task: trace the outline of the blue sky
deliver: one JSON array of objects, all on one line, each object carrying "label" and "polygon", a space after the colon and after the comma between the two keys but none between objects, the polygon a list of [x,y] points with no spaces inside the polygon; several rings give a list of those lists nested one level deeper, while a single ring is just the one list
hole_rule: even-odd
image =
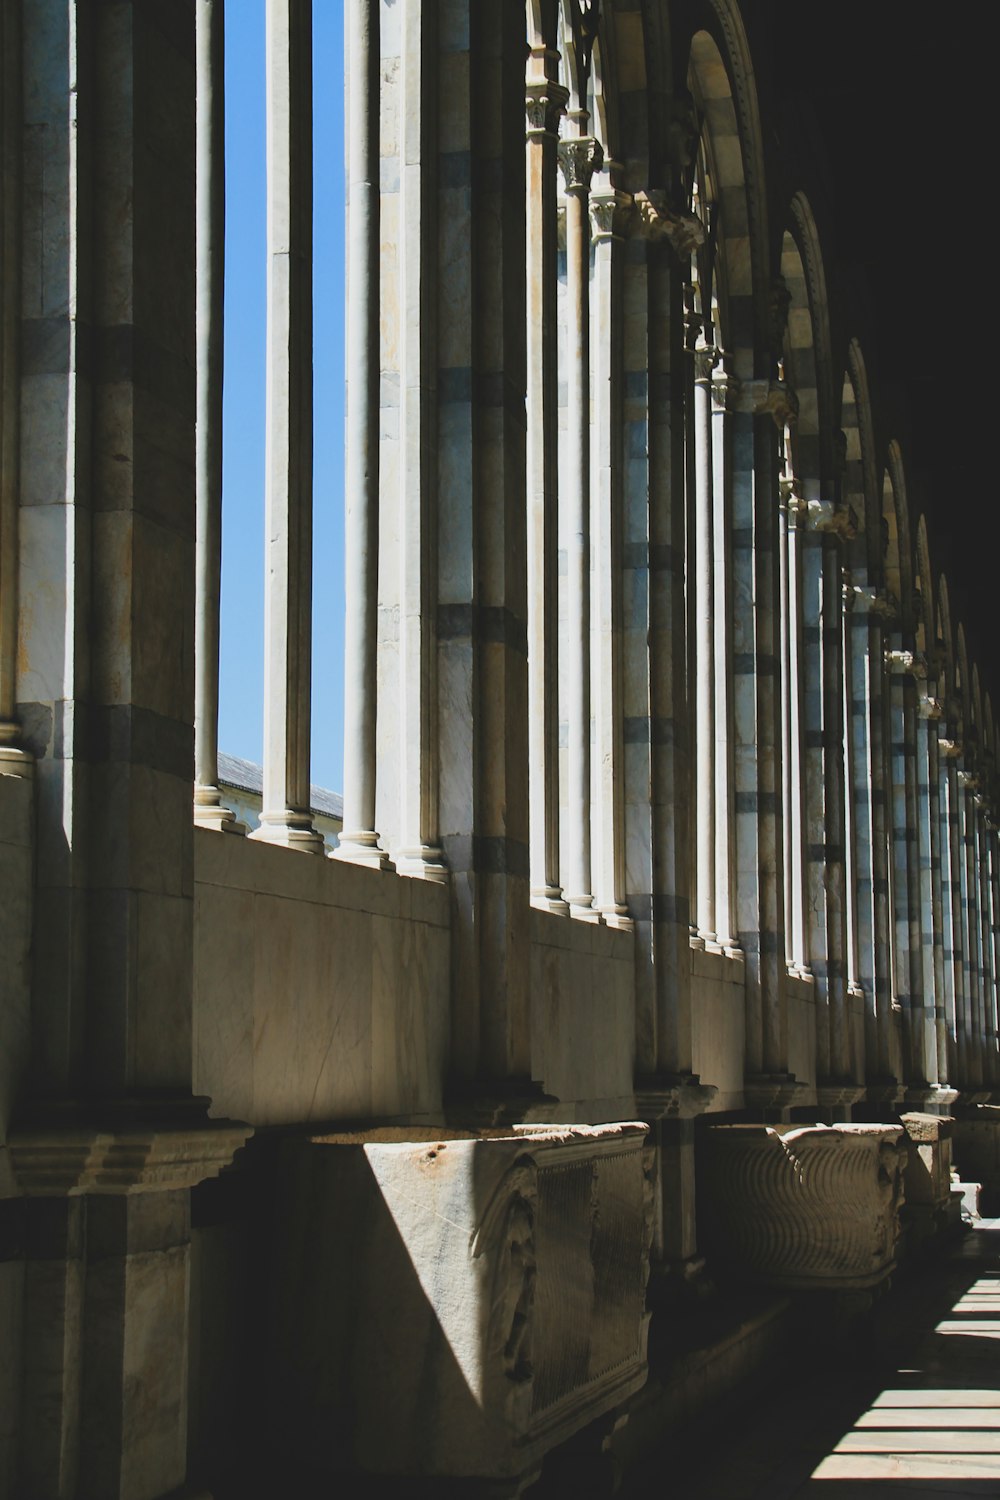
[{"label": "blue sky", "polygon": [[[262,753],[263,671],[263,604],[266,240],[264,0],[242,0],[227,6],[226,55],[226,268],[222,602],[219,745],[221,750],[260,762]],[[344,252],[343,11],[339,0],[315,0],[314,17],[314,528],[312,781],[333,790],[342,790],[343,728],[343,530]]]}]

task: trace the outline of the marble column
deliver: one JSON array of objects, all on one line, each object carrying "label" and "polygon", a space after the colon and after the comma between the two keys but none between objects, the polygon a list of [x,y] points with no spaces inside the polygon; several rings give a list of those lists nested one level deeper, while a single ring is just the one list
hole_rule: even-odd
[{"label": "marble column", "polygon": [[22,339],[45,356],[23,371],[20,469],[21,597],[46,598],[46,608],[23,614],[17,712],[36,757],[36,885],[33,969],[34,1097],[22,1097],[8,1152],[30,1227],[23,1338],[25,1352],[20,1493],[142,1500],[178,1489],[185,1482],[188,1343],[185,1232],[188,1188],[227,1164],[250,1130],[207,1118],[207,1101],[193,1098],[194,831],[192,822],[196,512],[196,6],[24,6],[22,142],[28,154],[23,211]]},{"label": "marble column", "polygon": [[[915,728],[915,781],[918,845],[918,873],[922,939],[921,958],[924,1004],[919,1036],[914,1039],[924,1077],[932,1091],[936,1092],[942,1075],[939,1071],[938,1017],[943,1005],[943,962],[938,937],[940,930],[940,881],[935,879],[938,837],[936,807],[937,720],[942,707],[933,694],[934,683],[925,683],[917,696]],[[932,740],[934,752],[932,768]]]},{"label": "marble column", "polygon": [[554,44],[555,6],[533,17],[526,80],[527,428],[528,539],[529,745],[531,903],[562,914],[569,910],[562,898],[559,863],[558,662],[558,340],[556,299],[557,149],[559,124],[569,93],[557,80],[559,56]]},{"label": "marble column", "polygon": [[715,830],[715,923],[718,946],[732,958],[740,953],[734,931],[732,861],[733,796],[732,791],[731,745],[733,708],[731,683],[732,651],[731,598],[729,561],[731,528],[729,496],[730,486],[730,416],[737,385],[725,368],[718,366],[712,384],[713,526],[713,609]]},{"label": "marble column", "polygon": [[439,172],[438,280],[441,298],[438,326],[438,661],[441,844],[452,876],[452,1111],[457,1115],[521,1114],[541,1092],[532,1083],[530,991],[525,409],[526,340],[525,275],[524,14],[516,8],[464,0],[439,14],[438,93],[423,106],[438,112],[439,141],[447,142],[447,169]]},{"label": "marble column", "polygon": [[435,455],[437,346],[435,281],[427,272],[434,263],[437,246],[436,142],[432,113],[423,106],[436,88],[436,27],[421,0],[403,0],[400,22],[401,72],[399,235],[405,250],[399,260],[400,360],[398,500],[399,512],[399,834],[393,857],[398,872],[445,884],[448,874],[439,845],[438,813],[437,574],[437,535]]},{"label": "marble column", "polygon": [[377,589],[378,561],[379,324],[379,179],[378,0],[346,0],[346,39],[347,237],[345,473],[345,613],[343,830],[338,838],[338,856],[383,867],[387,861],[376,832]]},{"label": "marble column", "polygon": [[960,822],[963,934],[965,947],[966,1015],[968,1042],[968,1067],[971,1083],[977,1091],[981,1091],[984,1083],[984,1028],[979,949],[978,876],[976,865],[975,810],[973,798],[977,783],[974,771],[962,768],[958,773]]},{"label": "marble column", "polygon": [[593,789],[595,841],[594,884],[596,906],[607,925],[629,928],[633,925],[625,902],[622,641],[622,357],[622,259],[625,248],[624,225],[630,198],[614,185],[618,164],[607,163],[592,188],[590,202],[593,267],[591,298],[593,388],[591,533],[593,561],[593,603],[591,659],[594,748]]},{"label": "marble column", "polygon": [[0,13],[0,221],[0,262],[4,268],[0,297],[0,774],[24,777],[32,774],[33,758],[22,744],[17,718],[18,521],[20,393],[19,389],[21,216],[21,62],[19,5],[9,4]]},{"label": "marble column", "polygon": [[807,504],[797,493],[795,476],[788,475],[782,480],[783,504],[779,507],[780,561],[782,569],[782,660],[783,734],[782,751],[785,881],[786,958],[790,971],[807,977],[810,973],[805,917],[804,880],[806,852],[803,822],[802,642],[803,636],[801,539]]},{"label": "marble column", "polygon": [[600,143],[586,133],[587,113],[579,109],[572,120],[573,133],[559,142],[559,160],[564,176],[566,204],[567,323],[566,374],[567,396],[567,458],[559,500],[565,528],[567,634],[565,659],[566,713],[568,727],[565,847],[566,853],[565,896],[574,917],[597,922],[601,918],[593,904],[591,846],[590,554],[590,356],[589,301],[590,246],[589,192],[593,171],[603,163]]},{"label": "marble column", "polygon": [[195,727],[194,819],[199,825],[223,830],[235,826],[235,814],[222,804],[218,783],[219,646],[222,526],[222,421],[225,199],[224,23],[223,0],[197,0],[196,19],[197,77],[196,134],[196,363],[197,369],[196,466]]},{"label": "marble column", "polygon": [[970,1058],[968,973],[966,957],[966,926],[963,914],[964,857],[962,846],[961,792],[958,761],[962,752],[961,745],[949,726],[944,737],[939,740],[939,752],[945,763],[944,789],[946,803],[948,880],[946,889],[953,984],[956,1066],[952,1081],[960,1090],[967,1092],[972,1088],[973,1076]]},{"label": "marble column", "polygon": [[696,928],[699,939],[709,951],[721,952],[717,939],[715,911],[716,900],[715,669],[714,524],[713,508],[712,379],[719,353],[701,335],[694,349],[693,415],[694,439],[694,641],[693,682],[695,705],[695,822]]},{"label": "marble column", "polygon": [[265,495],[264,743],[262,811],[255,839],[321,854],[324,842],[313,826],[310,809],[312,494],[312,65],[311,0],[267,0],[267,349]]}]

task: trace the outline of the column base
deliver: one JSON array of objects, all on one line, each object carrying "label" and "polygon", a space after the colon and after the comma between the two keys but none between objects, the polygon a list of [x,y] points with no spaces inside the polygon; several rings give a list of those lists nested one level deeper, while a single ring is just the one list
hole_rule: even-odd
[{"label": "column base", "polygon": [[388,855],[378,844],[378,834],[373,831],[342,831],[338,837],[338,844],[330,857],[383,870],[391,870],[393,866]]},{"label": "column base", "polygon": [[906,1087],[903,1101],[908,1109],[934,1115],[947,1115],[959,1096],[958,1091],[941,1085],[925,1083]]},{"label": "column base", "polygon": [[555,886],[546,886],[531,890],[530,897],[530,904],[533,908],[549,912],[554,915],[565,916],[569,915],[570,909],[568,902],[564,899],[560,888]]},{"label": "column base", "polygon": [[865,1107],[864,1113],[869,1114],[873,1110],[880,1119],[887,1109],[890,1114],[895,1114],[897,1104],[901,1104],[906,1087],[897,1079],[891,1076],[882,1076],[867,1081],[861,1101]]},{"label": "column base", "polygon": [[194,790],[194,806],[193,811],[194,821],[197,826],[209,828],[218,831],[246,834],[247,830],[243,824],[239,823],[233,810],[223,805],[219,788],[213,785],[196,784]]},{"label": "column base", "polygon": [[450,873],[440,849],[433,846],[421,845],[413,848],[407,848],[397,851],[394,862],[397,873],[408,877],[424,879],[439,884],[448,884]]},{"label": "column base", "polygon": [[313,854],[322,854],[325,848],[323,838],[313,827],[310,815],[290,810],[285,810],[273,813],[262,813],[259,827],[247,835],[250,839]]},{"label": "column base", "polygon": [[600,918],[604,925],[617,930],[628,931],[634,931],[634,922],[625,906],[617,903],[612,905],[604,906],[598,908]]},{"label": "column base", "polygon": [[600,911],[593,904],[593,898],[591,894],[581,896],[566,896],[565,898],[569,906],[569,912],[571,917],[576,920],[600,925],[602,920]]}]

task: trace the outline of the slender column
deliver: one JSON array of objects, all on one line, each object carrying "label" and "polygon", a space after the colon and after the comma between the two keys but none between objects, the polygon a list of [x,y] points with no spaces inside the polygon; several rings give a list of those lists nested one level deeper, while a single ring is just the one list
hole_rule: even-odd
[{"label": "slender column", "polygon": [[954,945],[953,884],[951,842],[951,819],[949,785],[949,752],[952,744],[941,736],[942,725],[938,725],[936,735],[938,843],[940,852],[940,903],[938,908],[941,937],[943,971],[941,992],[944,1015],[945,1050],[942,1075],[955,1087],[960,1075],[957,1035],[957,996]]},{"label": "slender column", "polygon": [[954,1081],[959,1088],[966,1091],[972,1086],[972,1074],[970,1064],[968,1003],[968,975],[966,961],[966,936],[963,915],[963,883],[964,861],[962,847],[961,793],[957,760],[961,752],[960,742],[949,736],[939,746],[940,753],[946,758],[946,781],[949,881],[948,886],[951,946],[951,968],[953,977],[956,1066]]},{"label": "slender column", "polygon": [[928,1048],[929,1014],[933,1014],[933,994],[927,994],[924,964],[924,922],[921,868],[923,857],[918,763],[919,747],[916,686],[914,668],[924,675],[926,665],[911,656],[914,666],[904,677],[903,688],[904,762],[906,805],[906,901],[909,931],[910,973],[910,1006],[904,1021],[908,1021],[908,1084],[920,1093],[928,1083]]},{"label": "slender column", "polygon": [[594,613],[592,639],[592,693],[594,710],[596,835],[595,890],[599,911],[608,925],[631,928],[632,924],[625,902],[622,677],[622,512],[621,481],[622,433],[621,368],[622,361],[621,292],[622,221],[628,196],[612,186],[611,171],[606,167],[590,198],[594,255],[593,281],[594,459],[592,478],[592,533],[594,561]]},{"label": "slender column", "polygon": [[729,410],[736,384],[724,369],[717,369],[712,384],[713,526],[713,568],[714,628],[713,633],[714,701],[715,857],[715,923],[718,946],[733,957],[740,951],[733,932],[732,887],[732,839],[733,816],[730,732],[732,716],[731,671],[732,652],[729,565],[729,540],[731,532],[729,517]]},{"label": "slender column", "polygon": [[340,857],[381,866],[387,863],[375,830],[377,665],[379,285],[378,0],[345,0],[346,45],[347,227],[346,367],[345,586],[344,748],[343,825],[337,852]]},{"label": "slender column", "polygon": [[842,575],[841,543],[837,534],[826,536],[822,553],[823,574],[822,632],[824,713],[824,836],[826,867],[826,917],[827,989],[830,1041],[830,1077],[835,1086],[853,1081],[852,1053],[847,982],[847,945],[845,847],[847,836],[844,790],[844,752]]},{"label": "slender column", "polygon": [[448,875],[438,843],[438,766],[436,645],[437,569],[436,491],[432,462],[436,455],[436,278],[428,274],[437,246],[436,142],[424,101],[433,96],[437,49],[434,15],[418,0],[403,0],[401,36],[402,111],[400,117],[400,242],[405,249],[399,260],[401,329],[399,508],[400,520],[399,704],[400,842],[394,854],[397,871],[443,883]]},{"label": "slender column", "polygon": [[787,613],[785,617],[786,647],[787,700],[783,767],[786,787],[785,814],[785,850],[790,866],[785,875],[785,887],[788,892],[786,950],[792,969],[800,975],[810,974],[806,928],[804,880],[806,853],[803,814],[802,639],[802,525],[807,505],[791,487],[786,502],[786,545],[782,552],[787,574]]},{"label": "slender column", "polygon": [[983,1022],[984,1081],[988,1086],[994,1082],[997,1035],[995,1012],[995,978],[993,963],[990,907],[989,854],[984,797],[980,795],[975,798],[976,856],[980,933],[980,974]]},{"label": "slender column", "polygon": [[568,732],[566,817],[566,896],[572,916],[599,922],[600,918],[593,904],[591,858],[591,720],[590,689],[590,424],[589,287],[590,247],[588,202],[592,173],[603,161],[601,145],[586,133],[586,111],[575,111],[574,124],[578,133],[560,142],[559,159],[565,181],[568,326],[567,351],[567,460],[561,499],[565,524],[567,634],[565,671]]},{"label": "slender column", "polygon": [[8,3],[0,12],[0,239],[0,263],[4,269],[0,294],[0,774],[26,776],[32,773],[33,758],[20,744],[16,719],[18,516],[18,452],[20,397],[19,347],[20,337],[21,128],[20,107],[21,69],[20,6]]},{"label": "slender column", "polygon": [[922,940],[921,959],[924,1003],[919,1036],[916,1041],[925,1080],[935,1087],[939,1081],[937,1019],[943,996],[943,965],[940,960],[940,946],[936,939],[939,931],[940,883],[935,887],[937,832],[935,811],[936,787],[931,765],[931,744],[934,740],[936,762],[936,727],[933,720],[940,712],[940,706],[932,694],[922,690],[917,697],[915,726],[916,764],[915,769],[918,853],[919,902]]},{"label": "slender column", "polygon": [[222,805],[218,782],[219,639],[222,523],[222,420],[225,190],[224,135],[224,0],[198,0],[196,14],[197,81],[196,126],[196,361],[197,379],[196,458],[195,756],[194,816],[198,825],[221,829],[235,825],[235,813]]},{"label": "slender column", "polygon": [[988,852],[989,923],[992,971],[990,1020],[991,1024],[991,1071],[990,1080],[994,1089],[994,1102],[996,1098],[996,1091],[1000,1085],[1000,882],[1000,868],[998,864],[998,844],[995,814],[991,813],[987,818],[986,829],[986,840]]},{"label": "slender column", "polygon": [[984,1079],[983,1012],[979,955],[978,878],[976,866],[975,813],[973,798],[976,782],[974,772],[960,770],[959,775],[962,858],[962,895],[963,921],[966,949],[967,1014],[969,1045],[969,1067],[972,1084],[981,1089]]},{"label": "slender column", "polygon": [[695,656],[694,667],[696,771],[696,919],[698,935],[709,951],[720,951],[716,933],[715,820],[715,643],[713,543],[712,377],[718,358],[716,349],[702,340],[694,349],[694,428],[695,474],[694,534],[695,572]]},{"label": "slender column", "polygon": [[531,903],[564,914],[568,909],[562,898],[559,865],[558,662],[558,437],[556,265],[556,175],[559,120],[568,99],[568,91],[555,80],[559,55],[540,29],[532,36],[526,78],[527,407],[529,721],[530,837]]},{"label": "slender column", "polygon": [[887,717],[887,681],[884,668],[884,618],[891,607],[884,596],[872,594],[872,606],[881,601],[883,608],[870,608],[867,659],[867,694],[869,705],[869,768],[871,791],[872,865],[874,929],[874,1001],[876,1012],[877,1048],[869,1089],[879,1098],[888,1090],[895,1100],[897,1081],[893,1045],[893,1003],[890,883],[891,843],[891,777],[889,767]]},{"label": "slender column", "polygon": [[268,212],[267,386],[265,502],[266,524],[263,810],[255,838],[319,854],[324,841],[313,827],[309,807],[311,652],[312,477],[312,205],[311,0],[267,0],[267,148]]}]

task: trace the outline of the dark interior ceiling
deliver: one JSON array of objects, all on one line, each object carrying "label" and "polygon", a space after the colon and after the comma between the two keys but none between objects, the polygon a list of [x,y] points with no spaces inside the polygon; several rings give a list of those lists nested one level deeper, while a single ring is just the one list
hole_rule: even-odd
[{"label": "dark interior ceiling", "polygon": [[970,653],[1000,710],[1000,664],[996,660],[996,606],[1000,591],[995,558],[993,453],[1000,422],[995,390],[996,251],[988,235],[997,175],[988,156],[997,134],[993,116],[997,86],[986,79],[991,43],[974,29],[985,13],[957,6],[918,5],[909,0],[745,0],[755,53],[774,73],[768,82],[783,106],[772,127],[806,163],[825,203],[822,231],[833,279],[846,278],[865,329],[865,352],[903,446],[913,526],[921,509],[928,514],[932,567],[948,577],[953,616],[966,622]]}]

